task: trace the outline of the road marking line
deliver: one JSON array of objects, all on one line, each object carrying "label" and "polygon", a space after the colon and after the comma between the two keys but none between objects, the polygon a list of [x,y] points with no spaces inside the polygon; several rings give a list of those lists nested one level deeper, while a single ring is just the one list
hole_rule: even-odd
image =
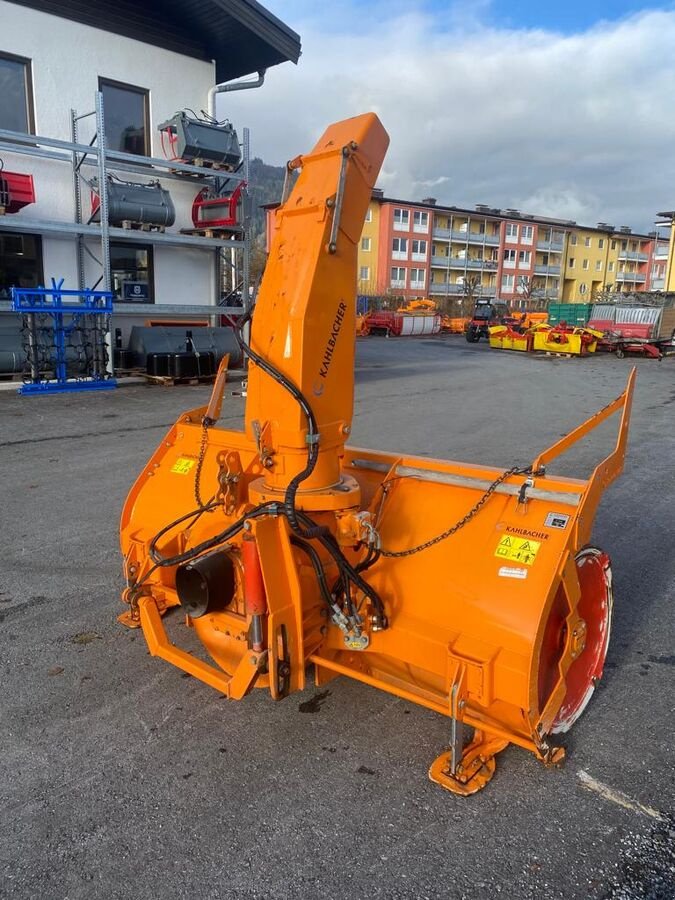
[{"label": "road marking line", "polygon": [[668,821],[666,816],[654,808],[644,805],[625,794],[612,788],[597,780],[583,770],[578,770],[577,775],[583,787],[600,795],[605,799],[622,807],[647,816],[662,822]]}]

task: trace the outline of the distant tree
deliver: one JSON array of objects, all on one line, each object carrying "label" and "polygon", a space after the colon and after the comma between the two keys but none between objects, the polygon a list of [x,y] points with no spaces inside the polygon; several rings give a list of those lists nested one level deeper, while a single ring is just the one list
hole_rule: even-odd
[{"label": "distant tree", "polygon": [[468,315],[472,313],[476,300],[480,293],[481,277],[475,274],[466,276],[462,285],[463,291],[462,307],[460,315]]},{"label": "distant tree", "polygon": [[267,259],[267,254],[265,248],[265,238],[263,234],[259,234],[252,240],[249,258],[250,274],[250,284],[254,286],[258,285],[262,277],[265,267]]}]

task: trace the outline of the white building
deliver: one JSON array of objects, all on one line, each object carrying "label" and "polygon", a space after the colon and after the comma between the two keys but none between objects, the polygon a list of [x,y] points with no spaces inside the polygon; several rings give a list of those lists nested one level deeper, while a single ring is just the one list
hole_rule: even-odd
[{"label": "white building", "polygon": [[[64,149],[59,160],[18,152],[5,133],[19,132],[71,142],[71,109],[81,115],[94,110],[96,91],[103,93],[107,147],[132,154],[164,158],[157,126],[181,109],[205,110],[212,85],[256,73],[290,59],[296,63],[301,49],[298,36],[253,0],[90,0],[85,4],[76,0],[0,0],[0,157],[6,171],[30,173],[34,179],[36,202],[17,213],[0,216],[0,301],[7,300],[10,285],[29,287],[64,278],[66,287],[78,287],[77,233],[58,231],[59,223],[72,227],[77,220],[72,166]],[[219,295],[217,251],[205,238],[179,236],[182,229],[192,227],[191,204],[201,185],[195,178],[172,178],[167,170],[150,169],[151,175],[116,171],[122,179],[140,182],[159,178],[170,191],[176,208],[176,222],[165,234],[113,229],[110,244],[112,285],[120,300],[125,299],[124,282],[146,285],[140,292],[144,303],[213,305]],[[85,251],[85,286],[93,286],[101,277],[101,266]],[[94,117],[80,120],[78,142],[87,144],[96,131]],[[81,239],[93,256],[101,258],[101,240],[89,232]],[[82,198],[84,224],[90,213],[89,190],[85,188]],[[95,166],[82,170],[87,177],[97,174]],[[234,122],[240,138],[245,123]]]}]

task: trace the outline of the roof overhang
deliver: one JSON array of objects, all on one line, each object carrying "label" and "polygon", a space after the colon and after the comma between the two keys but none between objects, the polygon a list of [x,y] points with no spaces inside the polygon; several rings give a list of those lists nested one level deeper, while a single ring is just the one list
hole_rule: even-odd
[{"label": "roof overhang", "polygon": [[300,36],[255,0],[114,0],[9,0],[20,5],[199,59],[216,62],[216,81],[222,82],[237,78],[289,61],[297,63],[301,50]]}]

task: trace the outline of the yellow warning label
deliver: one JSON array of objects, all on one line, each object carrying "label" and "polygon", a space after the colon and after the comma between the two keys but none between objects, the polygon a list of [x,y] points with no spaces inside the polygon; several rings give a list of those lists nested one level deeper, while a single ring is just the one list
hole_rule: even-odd
[{"label": "yellow warning label", "polygon": [[541,542],[526,538],[522,538],[507,533],[500,540],[495,551],[495,556],[501,559],[517,561],[522,564],[528,565],[532,565],[541,546]]},{"label": "yellow warning label", "polygon": [[170,471],[174,473],[183,475],[188,474],[195,464],[195,460],[184,457],[179,457],[176,461]]}]

